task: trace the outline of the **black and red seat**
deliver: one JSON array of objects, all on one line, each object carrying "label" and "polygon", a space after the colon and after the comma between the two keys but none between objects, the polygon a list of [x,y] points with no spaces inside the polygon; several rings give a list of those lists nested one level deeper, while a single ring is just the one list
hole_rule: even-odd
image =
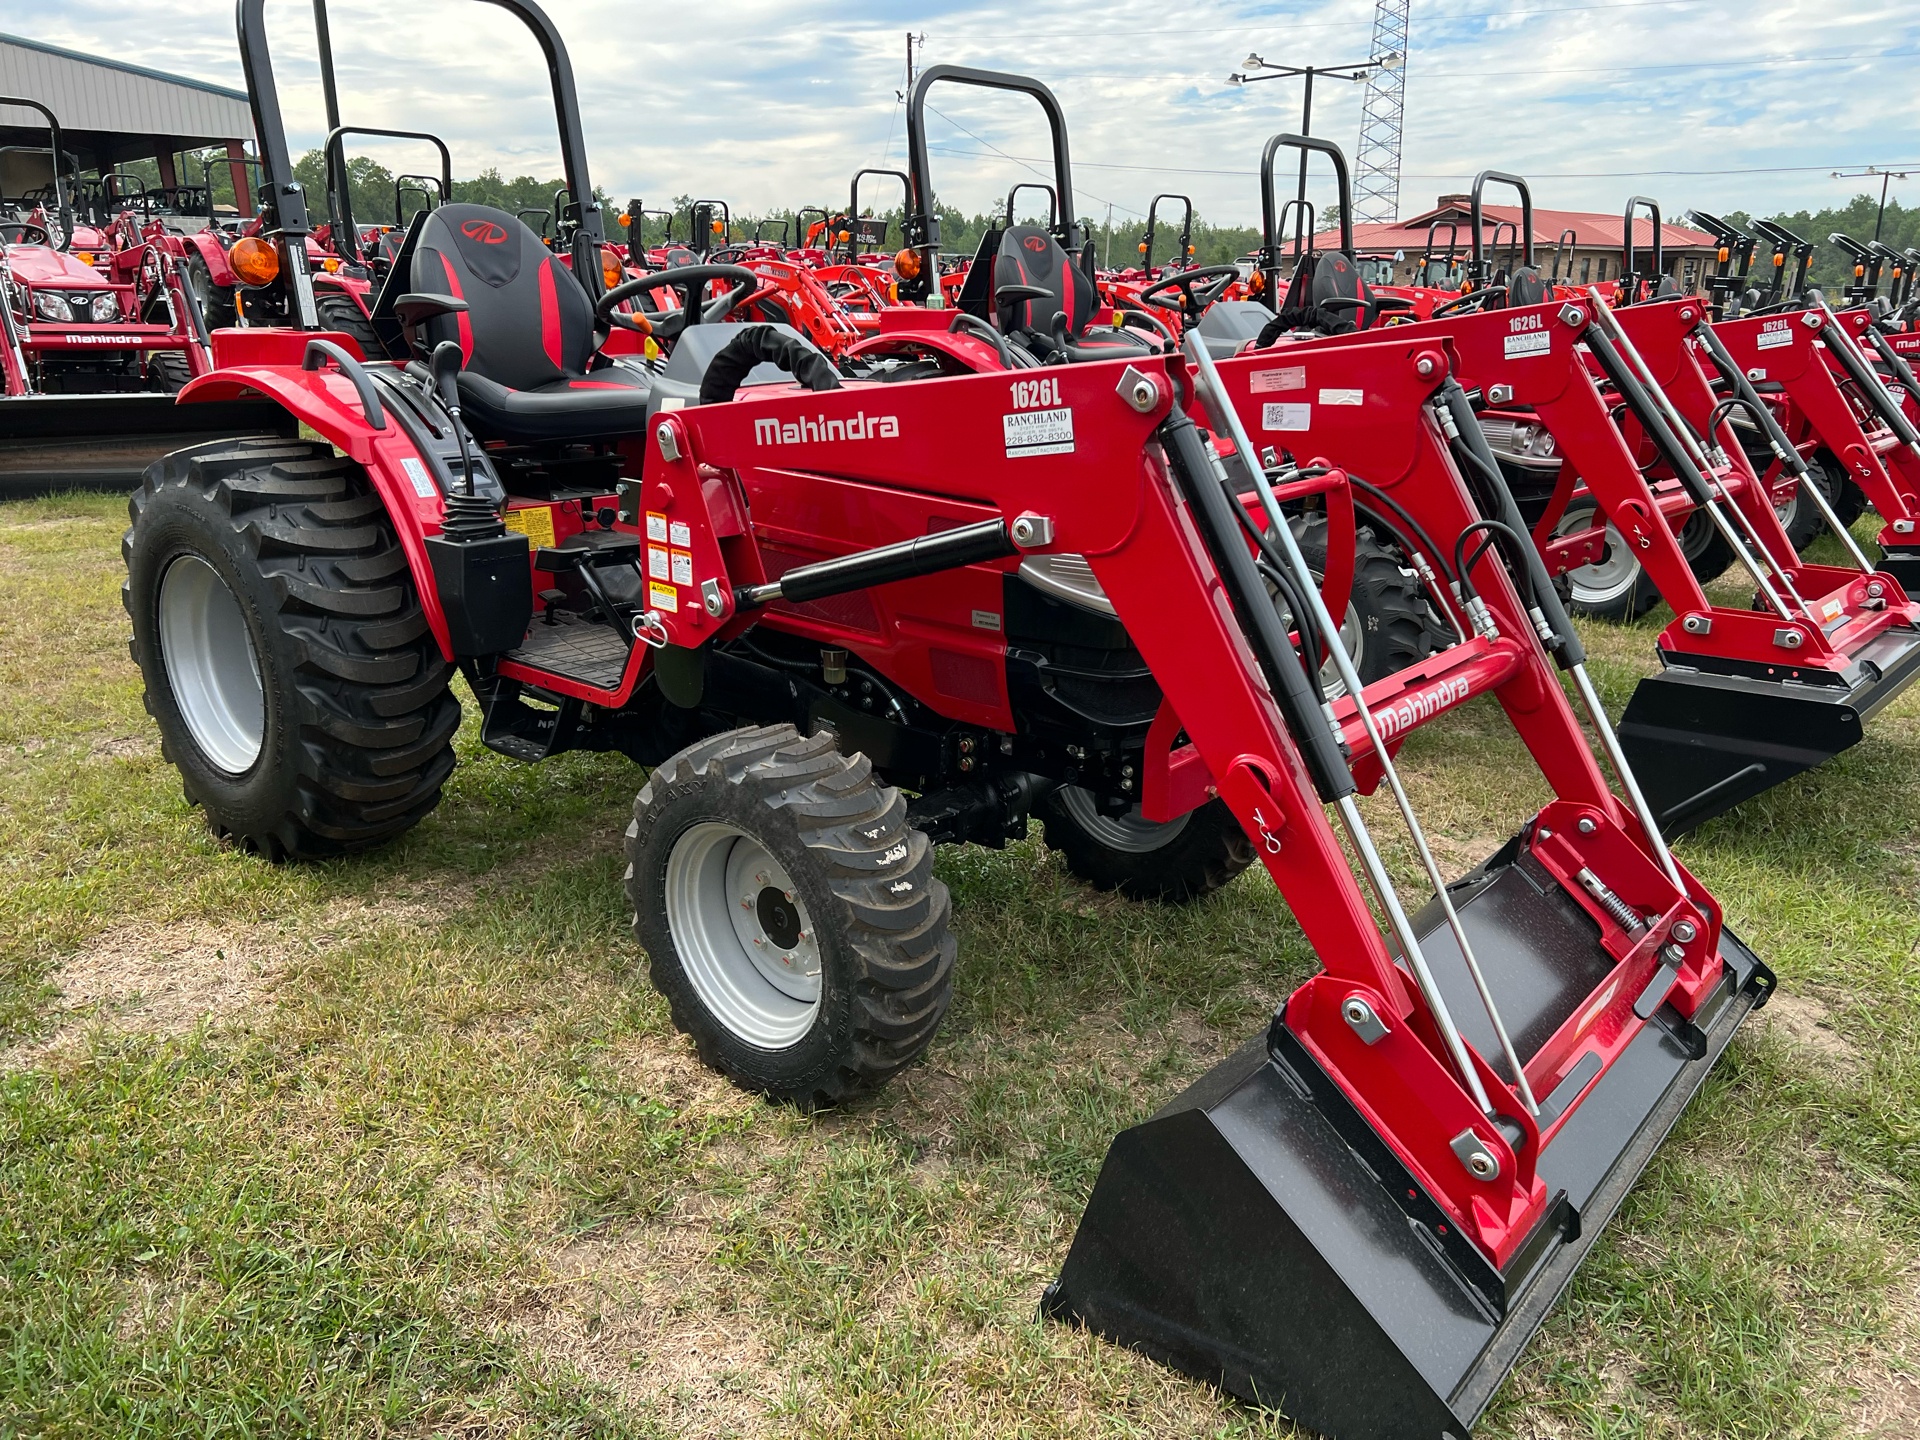
[{"label": "black and red seat", "polygon": [[[1129,331],[1114,330],[1089,333],[1090,323],[1101,302],[1092,279],[1078,267],[1052,234],[1041,226],[1011,226],[1002,233],[993,266],[993,315],[1000,333],[1022,342],[1044,359],[1059,358],[1061,340],[1066,341],[1066,357],[1075,360],[1106,359],[1143,352],[1148,342]],[[1000,297],[1010,287],[1029,287],[1046,292],[1044,296]]]},{"label": "black and red seat", "polygon": [[519,218],[489,206],[449,203],[426,217],[410,269],[413,291],[463,299],[466,310],[427,320],[423,327],[427,348],[451,338],[459,341],[465,361],[458,380],[464,416],[481,437],[520,442],[579,440],[641,431],[646,423],[651,382],[643,372],[612,365],[592,366],[598,348],[592,302],[567,266]]}]

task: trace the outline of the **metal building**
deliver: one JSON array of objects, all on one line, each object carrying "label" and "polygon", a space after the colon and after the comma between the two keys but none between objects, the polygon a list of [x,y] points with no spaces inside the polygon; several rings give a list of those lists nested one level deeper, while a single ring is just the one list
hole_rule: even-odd
[{"label": "metal building", "polygon": [[[249,150],[254,125],[246,92],[0,33],[0,94],[30,97],[48,106],[60,120],[64,149],[77,160],[79,171],[105,170],[130,159],[156,160],[163,186],[198,182],[199,175],[177,175],[175,157],[180,151],[225,147],[242,214],[252,213],[246,167],[239,163]],[[39,114],[17,107],[0,107],[0,145],[45,150],[48,132]]]}]

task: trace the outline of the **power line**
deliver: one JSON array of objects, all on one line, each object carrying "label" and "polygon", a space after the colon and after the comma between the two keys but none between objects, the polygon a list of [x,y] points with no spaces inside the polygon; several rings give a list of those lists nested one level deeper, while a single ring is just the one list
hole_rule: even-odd
[{"label": "power line", "polygon": [[[1101,31],[1101,36],[1147,36],[1233,34],[1254,36],[1312,30],[1365,28],[1373,24],[1371,20],[1308,22],[1275,26],[1167,27]],[[1704,0],[1616,0],[1616,3],[1605,3],[1508,9],[1435,15],[1428,22],[1448,22],[1544,14],[1560,15],[1573,12],[1685,7],[1701,4]],[[1080,40],[1086,37],[1085,31],[1069,32],[1005,32],[998,37],[1005,40],[1062,38]]]},{"label": "power line", "polygon": [[[1585,172],[1529,172],[1529,180],[1605,178],[1680,177],[1706,177],[1763,174],[1806,173],[1854,168],[1873,163],[1885,169],[1920,168],[1920,161],[1903,162],[1834,162],[1816,165],[1697,169],[1670,169]],[[1180,167],[1076,161],[1074,168],[1177,175],[1258,178],[1258,169]],[[1402,174],[1403,179],[1432,180],[1472,179],[1476,172],[1422,172]],[[983,152],[962,150],[949,147],[929,146],[939,153],[988,159]],[[1023,164],[1038,157],[1019,157],[995,150],[993,155]]]},{"label": "power line", "polygon": [[[1423,69],[1416,72],[1420,79],[1454,78],[1471,79],[1567,75],[1610,75],[1661,71],[1717,69],[1750,69],[1790,65],[1811,65],[1920,56],[1920,49],[1867,51],[1823,56],[1754,57],[1724,61],[1693,61],[1668,64],[1623,66],[1601,65],[1577,67],[1504,70],[1429,71]],[[1049,79],[1094,79],[1139,81],[1144,77],[1137,73],[1093,72],[1054,72]],[[1205,80],[1208,76],[1195,72],[1158,75],[1159,79],[1173,81]]]}]

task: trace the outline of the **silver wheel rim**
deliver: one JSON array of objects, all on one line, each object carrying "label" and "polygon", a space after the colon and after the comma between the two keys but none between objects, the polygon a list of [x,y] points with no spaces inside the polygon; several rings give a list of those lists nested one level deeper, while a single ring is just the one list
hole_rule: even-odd
[{"label": "silver wheel rim", "polygon": [[[1350,602],[1340,626],[1340,638],[1352,662],[1354,670],[1365,681],[1366,632],[1357,606]],[[1320,668],[1320,684],[1328,699],[1338,699],[1346,694],[1344,683],[1330,655]],[[1283,623],[1290,630],[1297,630],[1299,626],[1283,596],[1275,592],[1273,601]],[[1325,577],[1315,575],[1315,583],[1321,583]]]},{"label": "silver wheel rim", "polygon": [[790,1047],[811,1029],[821,1004],[821,959],[817,930],[789,874],[759,841],[738,828],[718,821],[693,825],[675,841],[666,865],[666,906],[669,931],[682,968],[710,1013],[733,1035],[758,1048],[774,1050]]},{"label": "silver wheel rim", "polygon": [[[1568,571],[1574,603],[1590,606],[1606,606],[1617,602],[1627,595],[1639,579],[1641,567],[1632,557],[1616,529],[1609,523],[1605,531],[1605,550],[1600,561]],[[1591,527],[1594,508],[1590,503],[1569,507],[1556,528],[1555,535],[1562,536]]]},{"label": "silver wheel rim", "polygon": [[1138,806],[1118,817],[1101,813],[1092,792],[1078,786],[1063,786],[1057,793],[1058,802],[1079,828],[1108,849],[1131,854],[1150,854],[1169,844],[1181,834],[1191,820],[1191,811],[1167,822],[1150,822],[1142,817]]},{"label": "silver wheel rim", "polygon": [[183,555],[171,562],[163,575],[159,595],[159,643],[173,698],[196,746],[210,763],[229,775],[242,775],[257,762],[264,744],[265,692],[253,638],[237,599],[215,569],[198,555]]}]

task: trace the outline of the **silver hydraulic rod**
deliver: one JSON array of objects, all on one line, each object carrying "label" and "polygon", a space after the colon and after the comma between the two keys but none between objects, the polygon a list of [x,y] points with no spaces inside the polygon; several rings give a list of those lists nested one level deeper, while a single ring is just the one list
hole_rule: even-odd
[{"label": "silver hydraulic rod", "polygon": [[[1877,381],[1872,368],[1872,358],[1864,354],[1859,347],[1841,325],[1834,311],[1821,293],[1815,291],[1816,302],[1825,319],[1825,331],[1821,338],[1831,344],[1830,335],[1848,346],[1852,355],[1858,360],[1866,375]],[[1905,443],[1916,456],[1920,456],[1920,440],[1906,439]],[[1897,435],[1901,428],[1900,424],[1889,424]],[[1909,424],[1905,427],[1910,433],[1916,428]]]},{"label": "silver hydraulic rod", "polygon": [[1583,663],[1568,667],[1577,690],[1593,724],[1610,765],[1620,780],[1630,805],[1661,867],[1675,887],[1685,893],[1685,884],[1649,803],[1639,785],[1618,738]]},{"label": "silver hydraulic rod", "polygon": [[1703,323],[1698,332],[1702,342],[1725,380],[1734,387],[1734,394],[1759,410],[1752,418],[1766,437],[1770,448],[1783,468],[1795,474],[1801,493],[1811,498],[1823,519],[1846,550],[1857,568],[1866,574],[1874,574],[1875,568],[1827,500],[1820,486],[1812,482],[1807,464],[1798,454],[1775,419],[1765,411],[1763,402],[1708,324]]},{"label": "silver hydraulic rod", "polygon": [[[1251,441],[1231,405],[1211,356],[1196,336],[1189,337],[1187,349],[1197,368],[1199,384],[1217,420],[1225,425],[1253,480],[1269,525],[1283,551],[1327,651],[1361,721],[1496,1036],[1500,1049],[1515,1079],[1517,1093],[1530,1116],[1540,1112],[1521,1061],[1390,754],[1364,698],[1362,682],[1260,463]],[[1409,924],[1402,945],[1413,942],[1406,952],[1437,1019],[1446,1013],[1450,1049],[1460,1040]],[[1372,848],[1356,807],[1349,796],[1341,802],[1356,848]],[[1462,1053],[1455,1052],[1478,1102],[1486,1109],[1484,1089]],[[1382,898],[1391,910],[1399,906],[1390,880],[1379,867],[1386,894]],[[1307,637],[1306,617],[1301,617],[1303,638]]]},{"label": "silver hydraulic rod", "polygon": [[[1652,851],[1675,886],[1684,890],[1680,873],[1582,661],[1563,659],[1567,652],[1537,603],[1528,613],[1542,644],[1562,656],[1563,667],[1571,671],[1583,704],[1592,721],[1609,764],[1618,777]],[[1437,398],[1430,403],[1430,414],[1451,446],[1475,458],[1474,446],[1460,431],[1447,401]],[[1533,584],[1550,583],[1536,555],[1533,563]],[[1505,496],[1505,504],[1512,508],[1512,500],[1496,470],[1487,475]]]},{"label": "silver hydraulic rod", "polygon": [[[1707,502],[1701,506],[1777,616],[1786,621],[1794,617],[1769,576],[1770,571],[1786,579],[1762,546],[1759,551],[1765,562],[1763,566],[1727,519],[1715,497],[1727,494],[1714,476],[1712,466],[1685,423],[1597,289],[1589,285],[1587,292],[1594,306],[1595,317],[1628,364],[1637,372],[1635,377],[1648,394],[1710,489]],[[1795,596],[1801,614],[1806,615],[1806,606]]]}]

